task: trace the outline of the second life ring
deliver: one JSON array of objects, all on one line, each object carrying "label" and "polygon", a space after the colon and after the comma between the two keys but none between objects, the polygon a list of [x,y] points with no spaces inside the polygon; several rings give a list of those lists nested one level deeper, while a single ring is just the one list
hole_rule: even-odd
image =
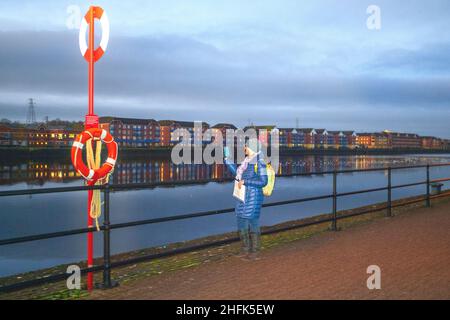
[{"label": "second life ring", "polygon": [[[117,159],[118,151],[117,143],[109,132],[103,129],[97,128],[90,128],[77,135],[73,143],[71,151],[71,158],[75,170],[87,180],[89,185],[93,185],[97,181],[106,177],[114,168]],[[83,161],[82,156],[82,150],[87,141],[91,139],[96,140],[100,140],[106,144],[108,157],[105,163],[98,169],[89,169]]]},{"label": "second life ring", "polygon": [[110,27],[108,17],[101,7],[93,6],[87,13],[83,18],[81,22],[79,33],[79,45],[81,53],[88,62],[90,59],[90,52],[88,49],[88,45],[86,42],[86,35],[89,25],[90,21],[89,16],[92,10],[93,17],[100,20],[101,25],[102,29],[102,36],[99,47],[93,50],[93,58],[94,62],[100,59],[106,50],[108,44]]}]

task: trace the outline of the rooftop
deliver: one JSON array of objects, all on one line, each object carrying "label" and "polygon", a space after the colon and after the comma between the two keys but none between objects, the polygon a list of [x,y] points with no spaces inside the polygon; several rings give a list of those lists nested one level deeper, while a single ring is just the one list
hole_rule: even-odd
[{"label": "rooftop", "polygon": [[130,118],[116,117],[106,116],[104,117],[100,117],[99,120],[100,123],[115,121],[119,121],[125,124],[147,124],[150,122],[156,122],[156,120],[152,119],[140,119]]}]

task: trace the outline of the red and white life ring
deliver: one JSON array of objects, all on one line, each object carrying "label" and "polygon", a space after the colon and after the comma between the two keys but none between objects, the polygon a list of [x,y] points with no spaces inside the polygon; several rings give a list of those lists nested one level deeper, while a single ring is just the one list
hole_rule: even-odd
[{"label": "red and white life ring", "polygon": [[[102,31],[102,36],[99,47],[94,50],[94,61],[99,60],[106,50],[108,44],[109,38],[109,34],[110,30],[109,21],[106,12],[100,7],[93,7],[93,13],[94,17],[100,20]],[[90,10],[89,10],[82,20],[79,33],[79,45],[81,53],[88,62],[90,57],[90,53],[86,40],[86,34],[88,27],[90,19],[89,20]]]},{"label": "red and white life ring", "polygon": [[[117,159],[118,151],[117,144],[111,134],[104,129],[96,128],[92,128],[81,132],[83,133],[78,134],[73,143],[71,151],[71,157],[74,168],[80,174],[87,180],[90,185],[94,184],[96,181],[105,177],[113,170]],[[98,169],[89,169],[82,160],[82,150],[85,144],[89,139],[100,140],[106,144],[108,157],[105,163]]]}]

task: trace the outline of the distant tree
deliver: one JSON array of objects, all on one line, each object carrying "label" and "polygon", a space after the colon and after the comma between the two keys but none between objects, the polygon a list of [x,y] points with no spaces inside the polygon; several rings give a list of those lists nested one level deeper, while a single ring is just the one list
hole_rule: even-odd
[{"label": "distant tree", "polygon": [[68,130],[73,130],[82,131],[84,127],[84,123],[81,121],[75,121],[63,120],[59,118],[55,118],[57,119],[49,120],[47,122],[47,126],[52,127],[61,127]]},{"label": "distant tree", "polygon": [[0,121],[0,123],[5,124],[11,124],[12,122],[12,121],[6,118],[2,118]]}]

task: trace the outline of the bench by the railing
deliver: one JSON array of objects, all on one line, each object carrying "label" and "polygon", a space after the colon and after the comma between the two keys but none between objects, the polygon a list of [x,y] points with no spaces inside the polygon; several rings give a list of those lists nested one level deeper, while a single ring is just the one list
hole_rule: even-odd
[{"label": "bench by the railing", "polygon": [[[377,211],[386,210],[386,216],[392,216],[392,208],[424,201],[429,208],[431,199],[441,197],[437,195],[431,195],[430,188],[432,184],[450,181],[450,178],[430,179],[430,167],[450,166],[450,162],[439,164],[360,169],[342,170],[308,173],[298,173],[281,175],[285,177],[333,174],[333,189],[332,194],[267,203],[263,204],[263,208],[326,199],[332,199],[332,213],[326,218],[320,219],[299,225],[290,226],[264,231],[263,234],[269,234],[323,223],[331,222],[331,227],[334,231],[338,229],[337,224],[338,220],[358,215],[370,213]],[[82,191],[96,189],[102,190],[104,196],[103,225],[99,228],[103,235],[103,264],[80,270],[82,274],[93,272],[103,271],[103,288],[108,288],[112,286],[111,269],[135,263],[202,249],[223,245],[238,241],[238,237],[234,237],[192,246],[181,247],[170,251],[141,256],[115,262],[111,262],[110,237],[111,230],[136,226],[222,214],[234,212],[234,208],[207,211],[181,215],[177,215],[112,224],[110,222],[110,191],[120,191],[153,188],[161,186],[186,185],[213,182],[227,182],[233,179],[209,179],[193,181],[142,183],[89,186],[31,189],[4,191],[0,192],[0,197],[24,195]],[[340,197],[380,191],[387,191],[387,199],[386,206],[366,210],[337,217],[337,199]],[[339,193],[337,189],[337,178],[339,174],[359,172],[373,172],[376,171],[387,171],[387,186]],[[96,228],[83,228],[5,239],[0,239],[0,246],[61,237],[92,232],[97,232]],[[412,183],[397,185],[392,185],[392,170],[413,169],[415,168],[426,168],[426,180]],[[46,283],[63,280],[67,278],[67,273],[59,273],[48,276],[0,286],[0,292],[8,292]],[[392,203],[392,190],[411,186],[426,185],[426,193],[417,199],[394,205]]]}]

